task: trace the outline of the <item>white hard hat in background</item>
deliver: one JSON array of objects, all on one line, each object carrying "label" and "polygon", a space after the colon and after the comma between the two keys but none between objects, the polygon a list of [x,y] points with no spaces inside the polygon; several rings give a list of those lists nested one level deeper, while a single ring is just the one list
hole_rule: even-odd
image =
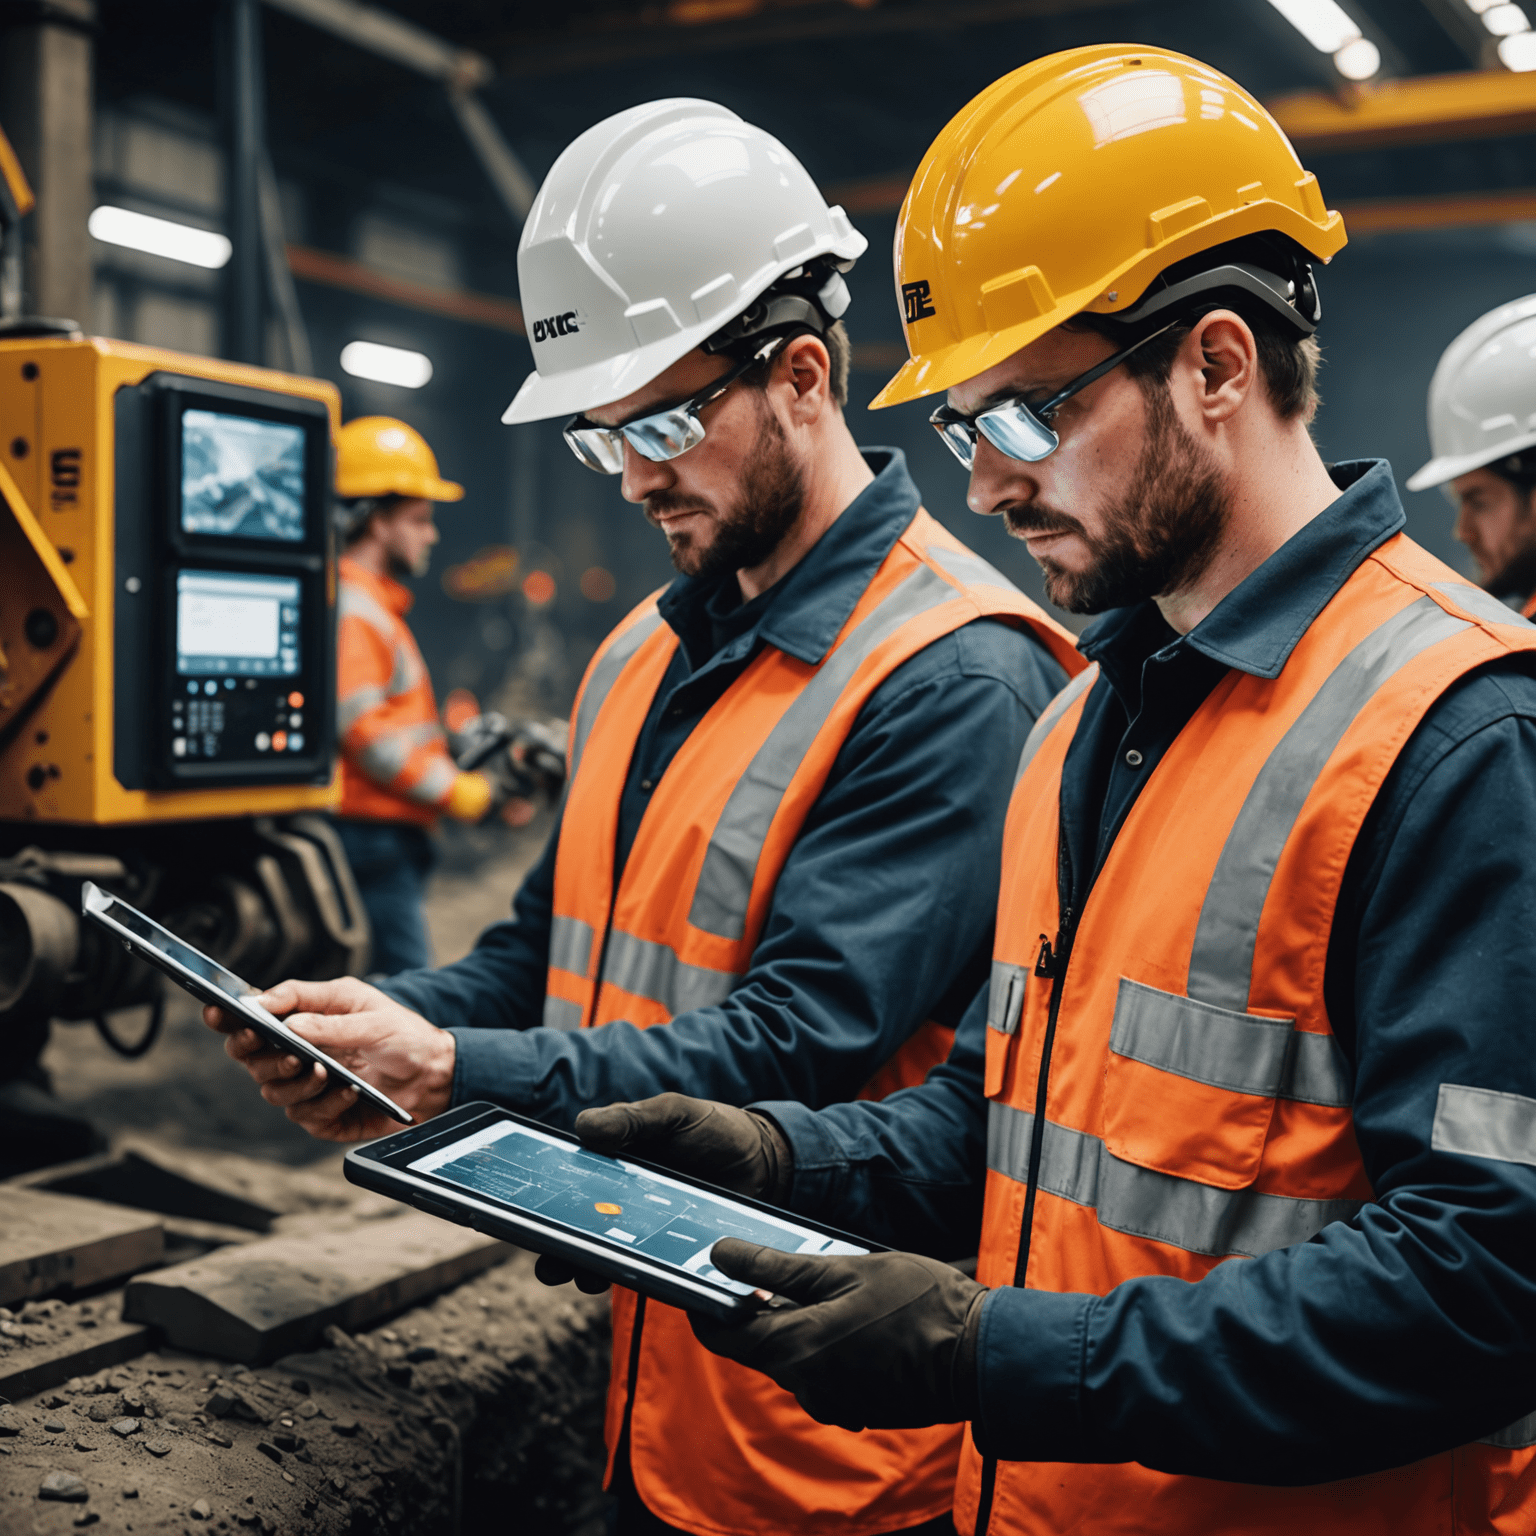
[{"label": "white hard hat in background", "polygon": [[558,158],[541,187],[521,237],[518,256],[520,295],[535,366],[501,419],[516,423],[581,412],[623,397],[644,385],[752,306],[770,285],[810,263],[820,308],[835,319],[849,300],[841,275],[868,246],[839,207],[828,207],[809,175],[783,144],[722,106],[702,100],[672,98],[645,104],[611,116],[579,136]]},{"label": "white hard hat in background", "polygon": [[1440,359],[1430,385],[1427,420],[1433,458],[1406,482],[1410,491],[1434,487],[1536,445],[1536,296],[1528,296],[1503,305],[1475,321],[1452,342]]}]

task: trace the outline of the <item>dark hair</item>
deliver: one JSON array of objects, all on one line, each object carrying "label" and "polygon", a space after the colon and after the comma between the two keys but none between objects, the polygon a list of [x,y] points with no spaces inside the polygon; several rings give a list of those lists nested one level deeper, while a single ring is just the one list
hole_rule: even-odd
[{"label": "dark hair", "polygon": [[343,546],[349,548],[363,537],[375,515],[387,518],[398,506],[409,498],[395,493],[387,493],[376,496],[352,498],[338,498],[335,504],[337,524],[342,537]]},{"label": "dark hair", "polygon": [[[1311,421],[1320,403],[1317,382],[1322,353],[1314,336],[1303,333],[1263,302],[1236,288],[1218,288],[1192,301],[1184,319],[1126,361],[1126,369],[1134,378],[1165,384],[1181,347],[1200,318],[1220,307],[1234,311],[1248,324],[1255,338],[1259,371],[1272,405],[1282,420]],[[1259,235],[1228,242],[1176,264],[1158,277],[1152,291],[1228,262],[1255,265],[1300,285],[1312,283],[1307,253],[1284,237]],[[1086,312],[1078,314],[1064,327],[1102,335],[1119,349],[1167,319],[1166,311],[1142,323]]]},{"label": "dark hair", "polygon": [[1536,450],[1527,449],[1485,466],[1490,472],[1510,485],[1522,496],[1528,496],[1536,491]]},{"label": "dark hair", "polygon": [[[819,333],[809,326],[803,326],[789,332],[787,339],[791,340],[803,335],[819,335],[825,346],[830,360],[829,393],[840,409],[847,405],[851,364],[851,343],[841,319],[830,323],[824,333]],[[766,388],[773,363],[781,353],[776,352],[765,364],[748,370],[742,381],[752,388],[762,390]],[[753,337],[753,342],[761,342],[761,337]]]}]

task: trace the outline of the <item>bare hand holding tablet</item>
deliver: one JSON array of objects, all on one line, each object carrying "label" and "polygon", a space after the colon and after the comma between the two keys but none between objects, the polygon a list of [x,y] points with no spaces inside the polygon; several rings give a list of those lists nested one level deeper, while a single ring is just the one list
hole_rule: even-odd
[{"label": "bare hand holding tablet", "polygon": [[82,888],[82,913],[199,1000],[250,1029],[274,1050],[305,1063],[318,1092],[329,1083],[344,1084],[352,1104],[360,1101],[395,1123],[412,1124],[413,1116],[382,1091],[339,1062],[256,1001],[274,994],[264,994],[127,903],[87,881]]}]

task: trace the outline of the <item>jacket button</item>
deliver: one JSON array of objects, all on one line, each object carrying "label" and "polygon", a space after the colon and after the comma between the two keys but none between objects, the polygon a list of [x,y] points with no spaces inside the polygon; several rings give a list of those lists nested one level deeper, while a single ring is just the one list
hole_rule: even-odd
[{"label": "jacket button", "polygon": [[1125,754],[1125,762],[1130,766],[1134,768],[1139,766],[1144,762],[1143,754],[1139,751],[1135,749],[1130,749]]},{"label": "jacket button", "polygon": [[652,789],[654,781],[650,779],[643,779],[640,786],[643,790],[648,791]]}]

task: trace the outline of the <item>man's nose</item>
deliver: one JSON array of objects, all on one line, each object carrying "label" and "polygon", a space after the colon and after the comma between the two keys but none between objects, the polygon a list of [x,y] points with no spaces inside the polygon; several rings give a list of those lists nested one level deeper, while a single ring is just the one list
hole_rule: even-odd
[{"label": "man's nose", "polygon": [[631,503],[641,503],[649,496],[671,488],[676,484],[676,475],[669,462],[655,462],[640,454],[626,438],[623,450],[624,457],[621,481],[621,495]]},{"label": "man's nose", "polygon": [[1029,471],[1033,468],[1002,453],[984,436],[978,435],[967,494],[967,504],[973,512],[987,516],[999,515],[1008,506],[1033,501],[1038,496],[1038,482]]}]

